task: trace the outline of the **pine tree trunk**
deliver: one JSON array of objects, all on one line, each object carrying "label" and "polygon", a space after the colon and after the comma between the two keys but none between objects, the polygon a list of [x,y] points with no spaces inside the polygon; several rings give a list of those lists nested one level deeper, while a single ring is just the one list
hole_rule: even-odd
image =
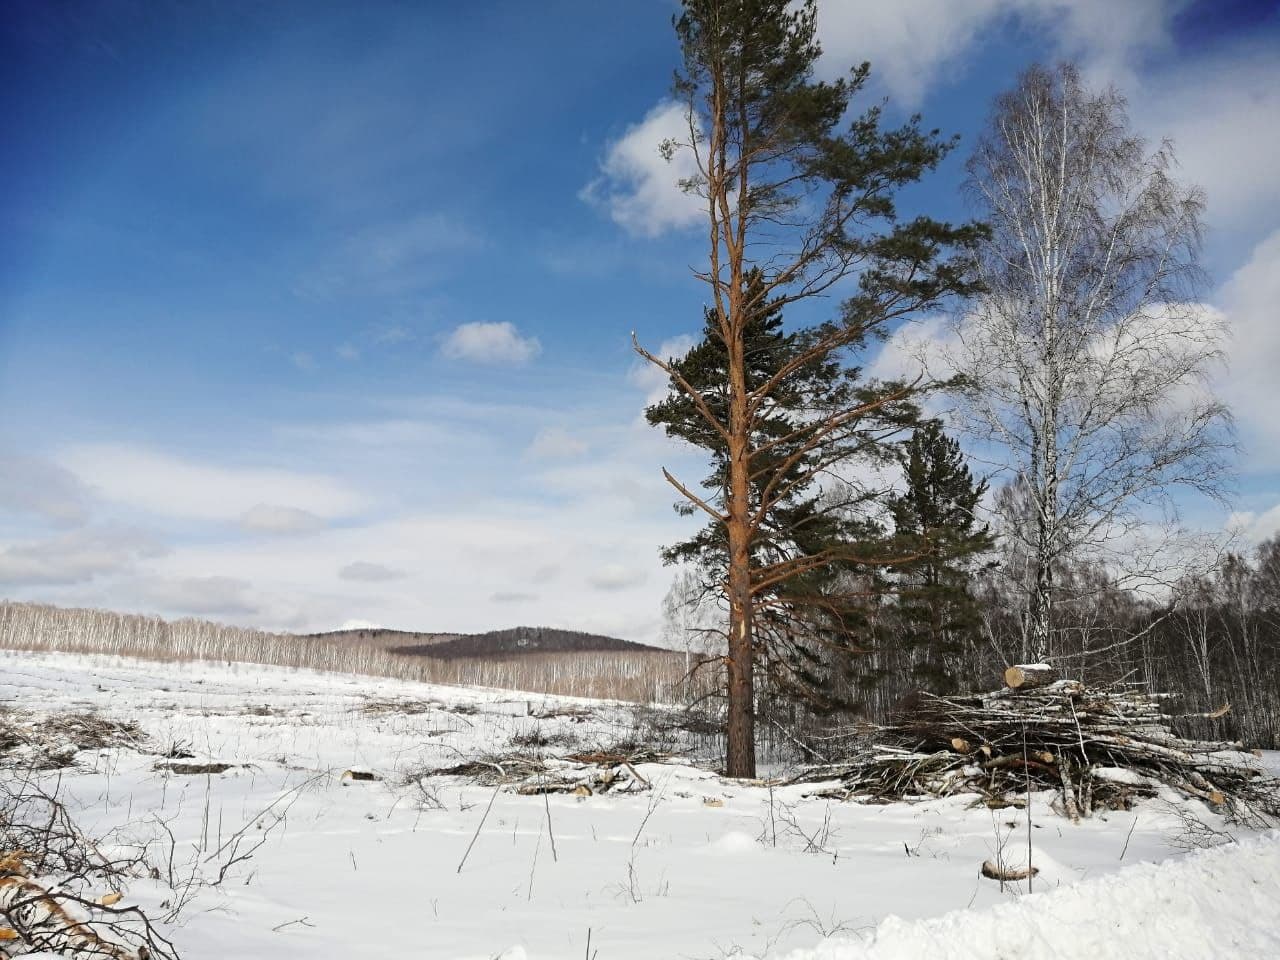
[{"label": "pine tree trunk", "polygon": [[731,583],[730,615],[728,653],[728,704],[726,730],[726,775],[730,777],[753,778],[756,774],[752,638],[752,621],[749,596],[745,604],[738,599],[739,590]]},{"label": "pine tree trunk", "polygon": [[745,327],[738,266],[736,262],[733,266],[734,281],[729,292],[729,328],[731,335],[727,340],[730,420],[729,427],[729,487],[727,501],[728,576],[726,585],[730,610],[728,652],[728,701],[726,739],[726,774],[731,777],[753,778],[756,774],[755,739],[752,568],[750,509],[750,425],[747,410],[747,387],[743,335]]}]

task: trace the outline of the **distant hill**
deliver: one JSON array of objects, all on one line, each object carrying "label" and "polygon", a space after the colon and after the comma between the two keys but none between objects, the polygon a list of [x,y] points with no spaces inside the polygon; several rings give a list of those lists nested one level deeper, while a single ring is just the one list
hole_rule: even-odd
[{"label": "distant hill", "polygon": [[456,633],[447,633],[408,631],[371,627],[334,630],[325,632],[299,635],[304,639],[314,639],[335,642],[351,646],[365,646],[388,650],[401,646],[426,646],[454,640],[463,635]]},{"label": "distant hill", "polygon": [[520,626],[513,628],[469,635],[425,634],[417,635],[430,639],[414,643],[390,645],[385,649],[397,654],[445,659],[472,658],[511,658],[537,653],[623,652],[671,654],[668,650],[644,644],[591,633],[543,627]]}]

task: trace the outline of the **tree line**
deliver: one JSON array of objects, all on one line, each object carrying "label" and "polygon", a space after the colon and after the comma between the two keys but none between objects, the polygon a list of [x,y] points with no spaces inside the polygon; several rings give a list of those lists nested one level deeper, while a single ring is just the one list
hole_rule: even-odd
[{"label": "tree line", "polygon": [[[901,192],[928,178],[959,144],[914,116],[890,126],[878,101],[861,107],[872,71],[865,62],[834,81],[818,80],[814,0],[685,0],[674,24],[683,59],[673,90],[685,107],[688,135],[662,144],[662,154],[690,153],[696,172],[680,185],[706,205],[707,249],[693,273],[707,287],[700,340],[681,358],[636,350],[668,375],[669,393],[646,411],[651,424],[707,452],[709,471],[700,481],[662,471],[679,496],[676,510],[705,521],[695,534],[663,552],[682,572],[666,606],[673,632],[725,669],[726,771],[753,777],[760,723],[880,718],[914,688],[944,692],[988,686],[999,664],[1048,661],[1078,675],[1167,686],[1199,706],[1230,692],[1237,732],[1274,741],[1274,627],[1253,583],[1275,560],[1219,557],[1180,523],[1179,507],[1190,496],[1226,502],[1235,445],[1230,414],[1209,387],[1223,356],[1224,321],[1201,303],[1204,194],[1178,180],[1172,145],[1150,145],[1132,131],[1120,92],[1090,89],[1070,64],[1030,67],[995,103],[965,166],[973,221],[956,224],[902,210]],[[867,374],[871,349],[927,313],[950,318],[941,335],[920,344],[917,368],[894,380]],[[817,297],[839,302],[830,316],[819,316]]]}]

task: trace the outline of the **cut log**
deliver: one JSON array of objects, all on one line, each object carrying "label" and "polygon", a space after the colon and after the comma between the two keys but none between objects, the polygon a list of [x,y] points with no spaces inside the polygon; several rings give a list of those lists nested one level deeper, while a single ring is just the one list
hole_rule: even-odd
[{"label": "cut log", "polygon": [[1047,664],[1027,664],[1010,666],[1004,672],[1004,683],[1008,688],[1016,690],[1031,690],[1047,686],[1058,679],[1057,671],[1051,666]]},{"label": "cut log", "polygon": [[1001,867],[987,859],[982,865],[981,875],[985,877],[1003,882],[1010,882],[1023,880],[1038,875],[1039,871],[1037,867]]},{"label": "cut log", "polygon": [[0,914],[4,915],[8,925],[5,929],[13,930],[21,941],[37,950],[56,954],[105,960],[146,960],[150,955],[144,946],[133,949],[106,939],[97,932],[90,923],[73,916],[66,907],[75,908],[74,899],[47,888],[24,876],[9,875],[0,878]]}]

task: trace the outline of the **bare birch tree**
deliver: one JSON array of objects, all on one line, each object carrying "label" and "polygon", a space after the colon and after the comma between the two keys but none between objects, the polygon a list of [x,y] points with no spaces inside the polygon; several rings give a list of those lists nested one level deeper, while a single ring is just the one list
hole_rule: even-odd
[{"label": "bare birch tree", "polygon": [[1223,355],[1223,319],[1197,300],[1203,277],[1198,263],[1205,196],[1175,180],[1173,147],[1166,142],[1152,149],[1129,129],[1124,98],[1114,90],[1087,90],[1073,67],[1032,68],[997,102],[987,130],[969,162],[969,186],[992,233],[980,247],[975,269],[986,291],[955,324],[947,363],[962,376],[960,422],[996,462],[1008,468],[1028,504],[1025,522],[1006,525],[1031,561],[1023,623],[1030,657],[1051,656],[1056,565],[1079,554],[1123,572],[1119,548],[1133,549],[1142,530],[1176,517],[1177,488],[1221,498],[1226,483],[1232,438],[1229,412],[1208,389],[1207,377]]}]

